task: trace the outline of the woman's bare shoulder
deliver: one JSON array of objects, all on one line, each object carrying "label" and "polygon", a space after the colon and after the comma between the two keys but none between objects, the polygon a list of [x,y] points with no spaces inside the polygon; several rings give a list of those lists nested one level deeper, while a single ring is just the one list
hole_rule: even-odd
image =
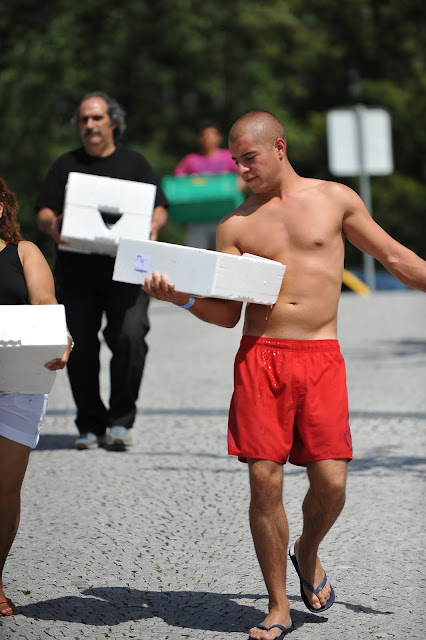
[{"label": "woman's bare shoulder", "polygon": [[21,259],[45,259],[41,251],[36,244],[31,241],[23,240],[18,242],[18,252]]},{"label": "woman's bare shoulder", "polygon": [[20,250],[27,251],[34,251],[38,252],[40,251],[38,247],[32,241],[24,240],[20,240],[18,243],[18,247]]}]

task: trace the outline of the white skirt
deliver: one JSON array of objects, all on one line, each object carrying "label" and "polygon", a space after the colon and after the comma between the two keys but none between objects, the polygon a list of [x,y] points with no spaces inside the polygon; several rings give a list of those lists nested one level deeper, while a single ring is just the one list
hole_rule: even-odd
[{"label": "white skirt", "polygon": [[6,438],[32,448],[36,447],[39,440],[40,429],[46,412],[48,398],[48,394],[25,394],[4,392],[0,391],[0,435]]}]

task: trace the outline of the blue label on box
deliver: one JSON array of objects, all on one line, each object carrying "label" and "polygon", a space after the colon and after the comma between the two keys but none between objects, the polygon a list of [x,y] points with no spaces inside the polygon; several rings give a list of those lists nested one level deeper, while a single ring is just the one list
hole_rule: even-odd
[{"label": "blue label on box", "polygon": [[150,256],[146,255],[138,254],[136,254],[134,260],[134,265],[135,271],[136,271],[147,274],[150,272]]}]

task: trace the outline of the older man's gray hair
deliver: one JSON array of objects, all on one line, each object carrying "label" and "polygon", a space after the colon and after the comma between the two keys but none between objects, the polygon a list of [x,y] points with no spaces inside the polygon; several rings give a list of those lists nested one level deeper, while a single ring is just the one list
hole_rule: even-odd
[{"label": "older man's gray hair", "polygon": [[124,110],[115,99],[111,98],[109,95],[102,91],[93,91],[95,92],[86,93],[82,98],[71,121],[74,125],[78,126],[80,108],[82,103],[89,98],[99,97],[104,99],[107,105],[107,111],[112,123],[116,125],[114,131],[114,138],[118,138],[124,134],[126,127],[126,115]]}]

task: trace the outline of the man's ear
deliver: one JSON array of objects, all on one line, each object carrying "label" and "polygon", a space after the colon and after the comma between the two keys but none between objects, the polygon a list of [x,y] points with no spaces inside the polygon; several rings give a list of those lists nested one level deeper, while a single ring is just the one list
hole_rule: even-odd
[{"label": "man's ear", "polygon": [[282,138],[277,138],[275,141],[274,145],[277,151],[279,158],[282,159],[286,154],[286,143],[284,139]]},{"label": "man's ear", "polygon": [[2,201],[0,204],[0,217],[2,217],[3,213],[4,204]]}]

